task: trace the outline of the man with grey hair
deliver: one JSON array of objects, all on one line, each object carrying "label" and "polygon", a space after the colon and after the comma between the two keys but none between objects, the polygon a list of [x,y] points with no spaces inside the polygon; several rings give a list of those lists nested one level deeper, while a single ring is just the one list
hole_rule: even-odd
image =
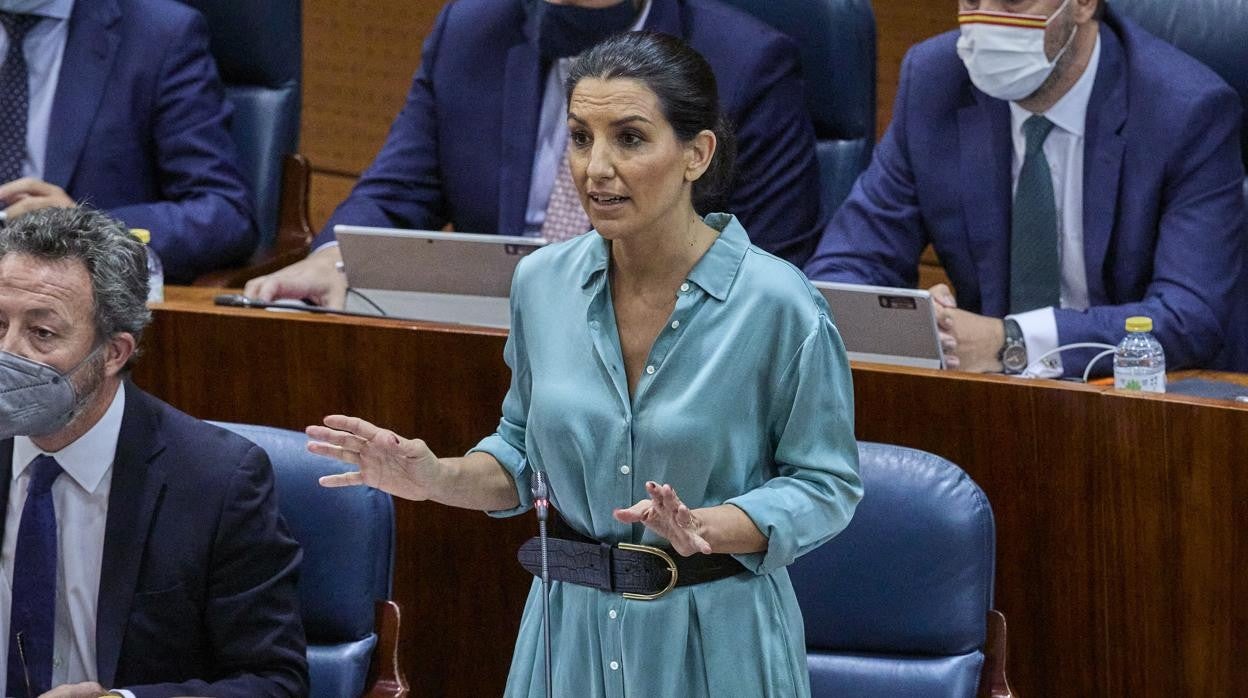
[{"label": "man with grey hair", "polygon": [[0,656],[7,660],[0,678],[0,695],[68,697],[125,696],[302,696],[308,691],[305,642],[297,605],[296,580],[301,553],[277,510],[271,467],[263,450],[242,438],[184,415],[135,387],[123,378],[151,315],[145,304],[148,285],[143,246],[118,221],[85,208],[45,209],[10,220],[0,231],[0,498]]}]

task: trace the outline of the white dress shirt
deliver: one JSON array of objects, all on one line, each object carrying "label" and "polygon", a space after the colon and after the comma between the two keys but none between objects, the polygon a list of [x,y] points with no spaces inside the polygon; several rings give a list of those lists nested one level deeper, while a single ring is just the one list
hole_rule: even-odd
[{"label": "white dress shirt", "polygon": [[[568,139],[565,83],[570,71],[573,58],[561,58],[554,62],[548,72],[542,100],[536,146],[531,176],[525,223],[525,236],[540,236],[550,198]],[[640,31],[647,20],[651,5],[650,0],[646,0],[630,31]]]},{"label": "white dress shirt", "polygon": [[[125,391],[121,385],[103,417],[84,435],[58,452],[47,454],[56,458],[64,472],[51,486],[58,527],[58,573],[53,654],[52,686],[97,680],[96,629],[98,596],[108,504],[114,461],[124,409]],[[44,452],[27,437],[17,436],[14,440],[12,459],[12,477],[5,516],[5,526],[0,553],[0,657],[8,657],[9,626],[12,596],[12,576],[17,536],[30,478],[29,463]],[[0,672],[0,695],[17,695],[7,692],[5,672]]]},{"label": "white dress shirt", "polygon": [[[1059,259],[1061,277],[1060,306],[1085,311],[1089,303],[1083,240],[1083,187],[1086,116],[1100,57],[1101,43],[1098,35],[1089,63],[1075,85],[1043,115],[1055,125],[1042,147],[1050,168],[1057,211]],[[1008,316],[1018,322],[1024,338],[1029,362],[1034,362],[1046,353],[1058,347],[1058,336],[1054,308],[1048,307]],[[1010,106],[1014,153],[1012,167],[1013,191],[1017,185],[1025,154],[1026,143],[1022,124],[1034,114],[1011,101]],[[1057,377],[1063,373],[1060,355],[1053,355],[1030,374],[1046,377]]]},{"label": "white dress shirt", "polygon": [[[26,153],[22,163],[22,175],[42,179],[46,168],[46,154],[53,103],[58,83],[68,32],[69,19],[75,0],[0,0],[0,11],[38,15],[45,18],[36,24],[27,35],[23,45],[28,70],[29,92]],[[9,46],[8,33],[0,28],[0,63],[5,59]],[[8,95],[0,95],[1,100]]]}]

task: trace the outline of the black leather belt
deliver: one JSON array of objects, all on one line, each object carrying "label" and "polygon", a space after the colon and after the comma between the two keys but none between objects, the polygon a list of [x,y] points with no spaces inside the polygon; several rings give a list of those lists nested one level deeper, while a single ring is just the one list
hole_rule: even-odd
[{"label": "black leather belt", "polygon": [[[547,538],[549,579],[591,587],[620,594],[629,599],[650,600],[661,597],[673,588],[717,580],[745,572],[746,568],[731,555],[720,554],[681,556],[670,550],[651,546],[622,543],[613,545],[586,538],[559,522],[551,521],[553,533]],[[540,539],[534,536],[521,546],[517,556],[522,566],[536,577],[541,577],[541,556]]]}]

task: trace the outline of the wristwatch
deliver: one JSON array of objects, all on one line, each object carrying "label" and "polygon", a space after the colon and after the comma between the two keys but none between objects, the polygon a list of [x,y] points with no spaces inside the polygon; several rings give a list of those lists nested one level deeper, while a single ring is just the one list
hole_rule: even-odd
[{"label": "wristwatch", "polygon": [[1027,352],[1021,328],[1015,320],[1007,318],[1004,321],[1004,333],[1005,337],[1004,344],[999,355],[1005,373],[1013,375],[1021,374],[1028,367]]}]

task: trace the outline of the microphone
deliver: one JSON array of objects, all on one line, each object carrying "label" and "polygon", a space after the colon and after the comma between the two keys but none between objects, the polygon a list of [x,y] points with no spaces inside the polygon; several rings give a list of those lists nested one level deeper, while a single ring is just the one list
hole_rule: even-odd
[{"label": "microphone", "polygon": [[543,597],[543,611],[542,624],[544,640],[544,662],[546,697],[553,698],[552,676],[551,643],[549,615],[549,575],[548,566],[547,527],[549,503],[549,493],[544,471],[534,469],[531,486],[534,505],[537,513],[539,525],[540,554]]},{"label": "microphone", "polygon": [[333,309],[297,301],[285,301],[267,302],[245,296],[241,294],[221,294],[214,297],[214,304],[220,306],[263,309],[270,309],[307,312],[317,314],[337,315],[357,317],[377,318],[384,314]]}]

